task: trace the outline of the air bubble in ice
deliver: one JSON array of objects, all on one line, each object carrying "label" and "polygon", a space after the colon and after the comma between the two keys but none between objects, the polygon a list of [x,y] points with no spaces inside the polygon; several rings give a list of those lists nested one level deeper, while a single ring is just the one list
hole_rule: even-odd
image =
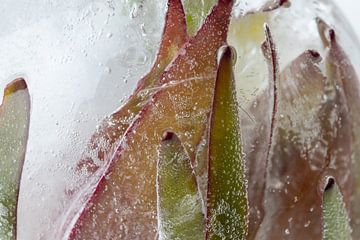
[{"label": "air bubble in ice", "polygon": [[136,18],[138,16],[139,12],[139,8],[135,3],[132,7],[132,8],[130,12],[130,17],[132,18]]},{"label": "air bubble in ice", "polygon": [[140,25],[142,36],[146,36],[147,35],[145,27],[145,24],[143,23]]},{"label": "air bubble in ice", "polygon": [[111,38],[113,35],[111,32],[109,33],[107,33],[106,37],[109,38]]},{"label": "air bubble in ice", "polygon": [[105,67],[104,71],[108,74],[111,74],[112,69],[109,67]]}]

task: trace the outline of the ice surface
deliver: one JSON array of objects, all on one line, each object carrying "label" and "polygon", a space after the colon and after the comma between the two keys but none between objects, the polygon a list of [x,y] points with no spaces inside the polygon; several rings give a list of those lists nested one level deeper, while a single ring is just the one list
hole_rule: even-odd
[{"label": "ice surface", "polygon": [[[23,239],[49,239],[57,223],[57,215],[67,207],[68,200],[64,192],[71,189],[79,180],[74,173],[74,167],[96,126],[103,117],[116,110],[131,92],[139,78],[148,71],[152,63],[159,44],[166,6],[166,0],[121,0],[115,1],[85,0],[69,1],[51,0],[41,1],[19,0],[3,0],[0,9],[0,96],[6,84],[17,76],[26,76],[32,101],[32,109],[30,133],[20,196],[18,238]],[[354,66],[360,66],[360,55],[352,52],[358,46],[358,42],[337,8],[332,6],[331,1],[293,0],[291,8],[280,9],[269,14],[265,19],[273,32],[279,56],[281,70],[297,56],[309,48],[324,53],[317,30],[314,18],[319,16],[335,27],[340,42],[350,56]],[[251,101],[263,86],[265,76],[255,72],[265,67],[260,50],[245,46],[242,52],[237,47],[238,57],[236,72],[242,76],[247,85],[240,89],[239,99],[245,99],[245,104]],[[234,16],[240,16],[247,11],[260,8],[264,0],[245,1],[237,0],[234,9]],[[255,57],[251,61],[246,59],[248,54]],[[248,83],[257,80],[253,85]]]},{"label": "ice surface", "polygon": [[39,239],[54,230],[54,222],[58,213],[63,211],[68,202],[64,191],[76,183],[73,172],[74,163],[79,159],[82,151],[100,119],[117,109],[125,96],[130,94],[138,79],[150,68],[159,44],[166,5],[165,0],[156,2],[127,0],[115,1],[36,1],[22,0],[16,1],[4,0],[1,5],[0,38],[0,89],[4,88],[7,83],[16,76],[25,76],[28,83],[32,101],[32,109],[30,133],[20,199],[18,239]]}]

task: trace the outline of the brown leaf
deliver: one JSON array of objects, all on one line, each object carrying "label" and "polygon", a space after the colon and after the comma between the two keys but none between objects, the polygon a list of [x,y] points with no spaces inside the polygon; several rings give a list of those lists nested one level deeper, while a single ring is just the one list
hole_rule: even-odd
[{"label": "brown leaf", "polygon": [[320,175],[323,170],[325,162],[322,150],[315,147],[318,136],[322,134],[318,113],[322,103],[324,83],[324,78],[317,65],[321,59],[319,54],[313,51],[306,51],[285,68],[280,77],[278,93],[279,100],[276,121],[267,170],[265,197],[265,215],[257,237],[268,239],[321,239],[321,225],[316,225],[321,223],[320,212],[321,199],[317,187]]},{"label": "brown leaf", "polygon": [[253,135],[248,139],[251,139],[251,145],[247,144],[245,149],[248,174],[249,211],[249,234],[248,239],[253,239],[262,221],[264,214],[263,206],[266,169],[271,143],[273,136],[273,132],[275,121],[275,116],[277,109],[277,83],[279,76],[279,72],[278,61],[275,47],[270,30],[266,25],[265,30],[266,41],[263,43],[262,48],[265,58],[267,62],[269,71],[268,76],[269,86],[260,96],[256,101],[256,105],[253,105],[251,111],[255,116],[258,121],[254,124],[251,125],[250,132],[247,133],[248,136]]},{"label": "brown leaf", "polygon": [[[349,58],[342,48],[339,44],[334,30],[329,27],[324,21],[318,18],[317,21],[319,32],[324,45],[329,50],[326,58],[326,62],[328,77],[337,83],[344,93],[344,95],[348,109],[349,124],[352,129],[352,145],[351,147],[353,152],[351,162],[352,160],[352,174],[355,179],[353,185],[344,185],[346,176],[345,175],[339,185],[340,190],[344,196],[347,208],[350,212],[351,223],[353,230],[353,239],[360,239],[360,174],[359,176],[360,169],[360,94],[359,79],[353,66]],[[343,144],[350,143],[348,141]]]}]

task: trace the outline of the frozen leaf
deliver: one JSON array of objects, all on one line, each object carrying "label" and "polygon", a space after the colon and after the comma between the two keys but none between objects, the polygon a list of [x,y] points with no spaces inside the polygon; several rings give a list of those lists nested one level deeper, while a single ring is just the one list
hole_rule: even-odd
[{"label": "frozen leaf", "polygon": [[21,176],[25,155],[28,135],[30,112],[30,98],[26,84],[23,79],[16,79],[5,87],[3,102],[0,108],[0,239],[16,239],[17,210],[17,206],[20,183]]},{"label": "frozen leaf", "polygon": [[[141,79],[138,84],[134,93],[122,107],[108,118],[103,121],[92,137],[89,144],[76,169],[80,172],[85,171],[91,175],[84,184],[79,185],[83,189],[92,185],[98,180],[98,176],[94,175],[99,168],[107,165],[104,161],[105,157],[111,155],[117,142],[121,140],[129,126],[134,120],[154,92],[151,88],[158,87],[160,80],[160,76],[166,67],[176,55],[178,50],[183,46],[187,39],[185,16],[183,8],[180,0],[168,0],[168,10],[166,16],[162,39],[157,58],[150,72]],[[78,204],[84,203],[74,203],[66,215],[66,219],[59,232],[62,234],[67,231],[69,223],[78,213]],[[74,197],[75,201],[83,201],[84,198],[87,198],[89,193],[79,190],[79,194]]]},{"label": "frozen leaf", "polygon": [[93,172],[98,168],[99,160],[103,161],[105,156],[114,146],[115,142],[119,140],[122,137],[129,126],[143,107],[153,91],[150,89],[159,85],[160,75],[175,56],[179,50],[187,40],[185,17],[184,11],[180,0],[168,0],[168,7],[163,34],[157,58],[150,72],[140,80],[134,93],[122,107],[103,122],[100,128],[92,137],[89,147],[85,153],[86,154],[91,154],[94,150],[98,152],[95,160],[92,156],[85,155],[83,160],[80,162],[79,169],[84,169],[85,167],[88,171]]},{"label": "frozen leaf", "polygon": [[[249,200],[249,239],[253,239],[255,236],[264,215],[263,203],[265,183],[265,173],[273,131],[277,106],[277,82],[279,77],[278,62],[275,46],[269,29],[265,24],[265,34],[266,40],[262,45],[263,55],[265,57],[268,68],[268,72],[267,76],[268,84],[264,91],[260,94],[255,103],[251,106],[250,111],[253,115],[256,122],[242,120],[246,127],[243,132],[248,141],[245,145],[244,150],[246,154],[247,172],[249,184],[248,186]],[[264,32],[263,24],[260,31]],[[257,14],[251,15],[253,19],[256,15]]]},{"label": "frozen leaf", "polygon": [[190,159],[180,141],[178,137],[172,133],[167,133],[160,146],[158,165],[158,179],[157,183],[158,191],[158,210],[159,232],[159,239],[163,240],[168,239],[192,239],[196,240],[204,238],[204,233],[205,229],[204,218],[201,207],[201,200],[198,191],[195,177],[190,163]]},{"label": "frozen leaf", "polygon": [[[262,220],[264,212],[262,205],[265,180],[266,158],[269,151],[271,128],[274,111],[274,81],[279,77],[273,74],[277,73],[278,69],[276,55],[274,47],[270,48],[269,45],[274,45],[268,37],[267,43],[263,44],[266,35],[264,30],[264,26],[268,19],[270,12],[260,12],[265,10],[265,5],[260,11],[248,12],[240,18],[232,18],[230,23],[228,39],[228,43],[235,47],[238,54],[238,58],[234,70],[236,82],[237,98],[241,105],[240,116],[241,120],[244,157],[247,167],[247,171],[249,202],[249,234],[248,239],[253,239]],[[268,1],[266,5],[270,6],[274,9],[286,5],[282,2],[276,1]],[[274,54],[270,53],[273,49]],[[264,53],[266,58],[264,62]]]},{"label": "frozen leaf", "polygon": [[[168,11],[166,16],[162,39],[157,58],[150,72],[140,80],[134,93],[122,107],[108,118],[103,121],[99,128],[92,137],[89,145],[84,154],[82,159],[79,163],[78,170],[93,173],[101,166],[105,164],[103,161],[106,155],[110,155],[116,142],[122,138],[129,126],[134,120],[149,98],[151,93],[154,93],[149,89],[159,84],[160,75],[166,67],[171,61],[187,39],[185,17],[181,2],[180,0],[168,0]],[[72,219],[77,210],[71,212],[66,218]],[[65,229],[69,223],[66,221]],[[95,150],[95,156],[92,154]]]},{"label": "frozen leaf", "polygon": [[124,138],[117,147],[115,154],[108,159],[105,171],[96,186],[96,190],[81,215],[72,231],[70,239],[99,238],[103,239],[124,238],[154,239],[157,233],[156,208],[156,177],[157,147],[162,138],[162,132],[170,130],[178,133],[179,137],[190,157],[191,161],[194,161],[194,152],[202,137],[207,121],[210,109],[215,78],[217,49],[225,42],[232,5],[232,1],[221,0],[214,8],[197,34],[187,42],[179,52],[176,58],[161,76],[161,82],[167,84],[160,87],[158,91],[146,105],[126,133]]},{"label": "frozen leaf", "polygon": [[[315,124],[317,112],[321,105],[324,80],[324,77],[318,68],[317,63],[321,60],[319,54],[313,51],[307,51],[301,55],[288,66],[283,71],[278,82],[278,109],[276,115],[276,123],[273,136],[271,150],[269,157],[266,178],[265,201],[264,200],[265,215],[257,237],[264,237],[278,239],[286,238],[289,234],[292,239],[296,235],[303,239],[309,236],[306,233],[304,225],[309,221],[314,224],[311,217],[317,209],[310,211],[311,205],[317,203],[311,198],[316,198],[317,176],[313,176],[310,162],[316,160],[317,155],[310,159],[306,154],[304,147],[313,144],[312,138],[316,138],[317,132],[311,132],[318,129]],[[312,190],[311,194],[304,194],[304,188]],[[309,208],[307,209],[298,206],[304,204]],[[295,232],[295,229],[301,230],[303,233]],[[316,215],[315,219],[320,215]]]},{"label": "frozen leaf", "polygon": [[[319,53],[309,50],[300,56],[289,65],[281,75],[279,83],[279,107],[277,113],[266,181],[267,181],[265,196],[265,216],[258,235],[276,239],[286,238],[293,239],[320,239],[322,235],[321,228],[321,206],[322,202],[321,189],[324,173],[333,176],[339,183],[342,190],[348,185],[347,189],[351,189],[352,178],[349,174],[351,150],[351,133],[346,102],[340,83],[334,79],[324,77],[317,65],[321,60]],[[346,189],[343,193],[346,201],[349,193]]]},{"label": "frozen leaf", "polygon": [[354,68],[347,55],[339,44],[335,35],[335,31],[328,26],[325,22],[318,18],[317,20],[319,31],[321,38],[325,47],[329,49],[326,59],[326,63],[329,78],[333,78],[340,82],[343,89],[349,111],[349,115],[351,120],[352,134],[353,141],[352,142],[352,149],[353,153],[352,158],[353,170],[355,179],[353,187],[354,191],[351,198],[351,214],[350,212],[351,220],[351,224],[354,231],[352,236],[356,239],[360,238],[360,175],[358,174],[360,171],[360,107],[360,94],[359,81]]},{"label": "frozen leaf", "polygon": [[220,60],[215,88],[210,126],[209,151],[209,163],[207,209],[207,239],[242,239],[247,235],[248,209],[245,174],[245,164],[243,160],[239,124],[238,107],[235,92],[235,85],[232,67],[232,51],[230,47],[226,47]]},{"label": "frozen leaf", "polygon": [[351,240],[351,231],[350,222],[347,211],[344,204],[342,195],[337,185],[333,178],[329,178],[327,185],[324,191],[323,204],[323,219],[324,233],[323,240],[336,240],[340,239],[347,240]]}]

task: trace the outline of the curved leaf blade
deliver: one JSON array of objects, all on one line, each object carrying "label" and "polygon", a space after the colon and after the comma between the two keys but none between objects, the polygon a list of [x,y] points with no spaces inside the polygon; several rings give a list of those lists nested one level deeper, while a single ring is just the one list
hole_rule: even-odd
[{"label": "curved leaf blade", "polygon": [[21,175],[23,167],[28,136],[30,113],[30,98],[26,84],[23,79],[17,79],[7,85],[4,94],[3,102],[0,108],[0,239],[16,239],[16,234],[17,212],[18,196],[19,192]]}]

